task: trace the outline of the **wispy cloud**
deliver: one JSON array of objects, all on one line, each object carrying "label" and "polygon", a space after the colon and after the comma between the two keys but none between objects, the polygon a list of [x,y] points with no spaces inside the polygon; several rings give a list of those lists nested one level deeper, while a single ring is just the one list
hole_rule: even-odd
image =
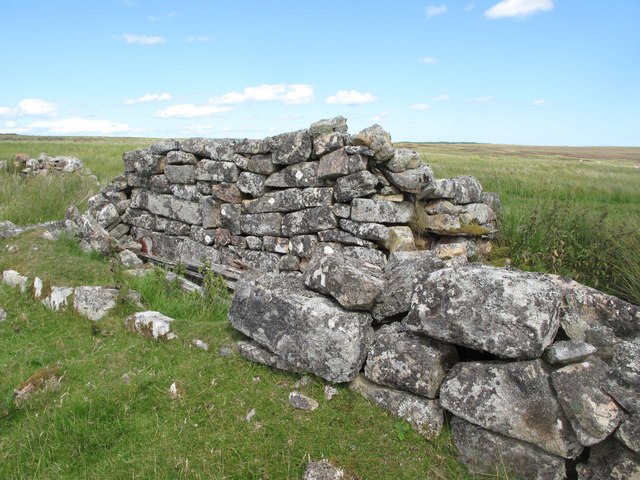
[{"label": "wispy cloud", "polygon": [[430,109],[432,106],[428,104],[422,103],[418,103],[411,105],[411,109],[422,111]]},{"label": "wispy cloud", "polygon": [[492,96],[479,96],[474,99],[474,102],[479,103],[488,103],[494,100],[494,97]]},{"label": "wispy cloud", "polygon": [[246,87],[240,92],[228,92],[220,96],[210,99],[210,103],[216,105],[222,105],[237,104],[247,102],[256,102],[279,101],[286,105],[305,104],[313,102],[314,98],[314,91],[312,86],[307,84],[263,84],[258,86]]},{"label": "wispy cloud", "polygon": [[438,60],[432,57],[423,57],[419,59],[419,62],[425,64],[436,64]]},{"label": "wispy cloud", "polygon": [[0,106],[0,116],[10,116],[14,114],[14,109],[10,108],[12,107]]},{"label": "wispy cloud", "polygon": [[433,101],[438,102],[442,102],[450,100],[450,96],[447,94],[442,94],[435,97],[434,97]]},{"label": "wispy cloud", "polygon": [[503,0],[490,8],[484,12],[484,16],[490,19],[506,18],[511,17],[525,17],[539,12],[552,10],[554,6],[553,0]]},{"label": "wispy cloud", "polygon": [[56,134],[104,134],[123,133],[131,130],[128,124],[105,120],[101,120],[78,118],[67,118],[54,121],[37,121],[30,124],[27,127],[29,131],[45,131]]},{"label": "wispy cloud", "polygon": [[164,37],[160,36],[153,36],[133,34],[125,34],[119,35],[115,37],[124,41],[129,44],[146,45],[153,45],[164,44],[168,42]]},{"label": "wispy cloud", "polygon": [[427,17],[430,18],[445,13],[447,10],[447,6],[443,4],[441,5],[434,5],[433,4],[426,6],[426,9],[425,9]]},{"label": "wispy cloud", "polygon": [[212,37],[206,36],[188,36],[184,39],[189,43],[205,43],[213,41]]},{"label": "wispy cloud", "polygon": [[325,103],[327,104],[350,105],[360,105],[374,102],[378,99],[371,93],[367,92],[360,92],[356,90],[339,90],[336,94],[326,98]]},{"label": "wispy cloud", "polygon": [[15,107],[0,106],[0,116],[31,116],[40,117],[55,116],[57,113],[57,108],[55,104],[41,99],[31,98],[20,100],[17,106]]},{"label": "wispy cloud", "polygon": [[169,101],[173,98],[170,94],[165,92],[166,93],[155,94],[157,93],[148,93],[142,96],[137,98],[133,98],[129,99],[124,102],[127,105],[133,105],[143,103],[160,102],[165,101]]},{"label": "wispy cloud", "polygon": [[536,107],[540,107],[546,104],[546,101],[543,99],[537,99],[531,104]]},{"label": "wispy cloud", "polygon": [[171,12],[165,15],[151,15],[147,17],[147,21],[148,20],[153,22],[161,20],[165,18],[173,18],[177,16],[177,12]]},{"label": "wispy cloud", "polygon": [[468,12],[474,10],[476,5],[474,4],[476,3],[470,3],[468,4],[467,4],[464,10],[466,12]]},{"label": "wispy cloud", "polygon": [[178,104],[156,112],[155,116],[159,118],[195,118],[207,116],[215,114],[227,112],[233,110],[233,108],[224,106],[208,105],[198,106],[191,104]]}]

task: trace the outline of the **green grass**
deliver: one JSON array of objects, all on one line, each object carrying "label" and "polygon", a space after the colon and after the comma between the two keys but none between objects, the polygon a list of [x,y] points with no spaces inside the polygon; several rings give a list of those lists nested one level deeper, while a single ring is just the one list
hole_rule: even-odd
[{"label": "green grass", "polygon": [[[154,342],[124,331],[123,321],[135,308],[125,302],[101,322],[93,323],[69,311],[53,313],[31,298],[5,286],[0,286],[0,304],[10,313],[7,321],[0,324],[0,364],[5,374],[0,377],[0,416],[0,479],[40,478],[136,478],[299,479],[309,459],[328,458],[364,479],[471,478],[456,460],[447,428],[435,442],[428,442],[399,421],[343,386],[330,402],[323,399],[324,382],[314,377],[308,385],[297,389],[320,401],[319,409],[311,413],[298,411],[288,405],[288,395],[302,377],[247,362],[234,353],[225,357],[218,354],[219,347],[234,344],[240,337],[226,322],[226,300],[214,301],[179,291],[174,283],[162,281],[162,271],[143,278],[125,276],[104,260],[71,247],[69,238],[50,243],[34,232],[16,239],[0,240],[0,252],[8,243],[18,245],[18,253],[3,255],[0,266],[74,286],[79,269],[93,272],[81,281],[121,282],[141,293],[147,306],[175,317],[173,328],[179,339],[167,342]],[[39,393],[20,405],[11,404],[11,391],[36,371],[56,365],[64,375],[59,389]],[[191,338],[199,338],[211,344],[209,353],[189,347]],[[176,381],[183,395],[175,401],[170,398],[169,386]],[[35,245],[41,262],[33,264],[27,254]],[[75,265],[60,273],[54,270],[60,263]],[[257,410],[250,423],[244,418],[251,409]],[[220,293],[212,288],[212,297]]]}]

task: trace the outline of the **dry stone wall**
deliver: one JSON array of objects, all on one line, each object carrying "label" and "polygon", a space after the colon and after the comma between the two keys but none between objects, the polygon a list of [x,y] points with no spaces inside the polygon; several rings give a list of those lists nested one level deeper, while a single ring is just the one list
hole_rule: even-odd
[{"label": "dry stone wall", "polygon": [[352,137],[347,130],[346,118],[338,117],[313,123],[310,128],[259,140],[194,138],[181,141],[167,140],[146,149],[124,153],[124,174],[90,201],[88,214],[72,216],[75,227],[94,247],[104,251],[115,248],[136,248],[131,241],[139,243],[143,252],[169,261],[200,265],[213,263],[273,272],[302,270],[317,251],[343,251],[353,257],[364,259],[383,267],[390,252],[434,248],[444,257],[459,254],[471,256],[489,247],[486,239],[496,232],[495,195],[484,193],[478,181],[471,177],[436,180],[429,166],[412,150],[394,147],[387,132],[376,124]]}]

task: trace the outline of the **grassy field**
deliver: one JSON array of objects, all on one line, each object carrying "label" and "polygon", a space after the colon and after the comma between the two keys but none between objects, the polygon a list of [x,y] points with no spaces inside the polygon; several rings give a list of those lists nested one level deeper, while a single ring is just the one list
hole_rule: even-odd
[{"label": "grassy field", "polygon": [[[454,457],[448,428],[432,443],[414,434],[409,427],[342,386],[330,402],[323,397],[324,382],[316,378],[296,386],[303,377],[248,363],[235,354],[220,356],[219,347],[232,345],[240,337],[225,323],[228,300],[213,288],[206,299],[181,293],[175,284],[162,281],[162,272],[146,278],[130,278],[106,258],[82,252],[74,239],[44,240],[36,230],[15,239],[0,239],[0,270],[11,268],[54,285],[116,285],[141,292],[146,308],[172,315],[179,340],[156,343],[123,331],[123,319],[136,308],[125,300],[104,320],[95,324],[71,312],[53,313],[27,295],[0,285],[0,303],[10,315],[0,328],[0,478],[151,478],[298,479],[309,459],[327,457],[361,479],[459,479],[472,478]],[[508,257],[518,267],[567,274],[640,303],[638,280],[640,276],[640,149],[606,149],[552,148],[465,144],[413,144],[440,178],[464,174],[476,175],[487,189],[502,194],[501,232],[491,260],[498,264]],[[0,219],[22,224],[61,219],[68,204],[81,204],[100,187],[94,183],[76,185],[72,179],[52,178],[21,179],[7,172],[0,172]],[[104,183],[122,172],[121,153],[152,143],[144,139],[74,139],[9,137],[0,135],[0,160],[12,160],[16,153],[78,156]],[[61,385],[16,405],[11,391],[34,373],[54,365],[63,373]],[[314,413],[299,412],[288,405],[288,393],[297,389],[321,402]],[[203,339],[211,345],[209,353],[189,347],[191,338]],[[182,396],[171,400],[169,386],[178,383]],[[253,408],[256,413],[251,422],[244,419]],[[14,254],[6,250],[9,244],[19,248]]]}]

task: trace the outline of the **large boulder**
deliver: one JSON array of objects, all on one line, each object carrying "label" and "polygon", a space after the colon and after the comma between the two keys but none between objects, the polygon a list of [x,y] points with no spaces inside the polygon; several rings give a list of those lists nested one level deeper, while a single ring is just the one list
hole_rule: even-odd
[{"label": "large boulder", "polygon": [[552,342],[559,327],[559,313],[561,293],[556,284],[541,274],[502,269],[473,264],[465,267],[444,269],[433,272],[426,280],[416,287],[409,314],[403,322],[406,328],[448,342],[486,352],[505,358],[528,359],[539,358]]},{"label": "large boulder", "polygon": [[565,480],[565,460],[558,456],[550,454],[531,444],[501,435],[468,422],[458,417],[453,417],[451,421],[452,438],[457,448],[457,458],[466,465],[471,473],[489,476],[493,476],[498,472],[505,472],[509,478],[517,478],[523,480]]},{"label": "large boulder", "polygon": [[311,372],[331,382],[344,382],[352,380],[360,370],[366,357],[366,351],[372,335],[370,314],[346,311],[327,298],[304,288],[299,276],[283,276],[251,272],[244,275],[237,284],[235,293],[228,317],[231,325],[298,369]]},{"label": "large boulder", "polygon": [[489,430],[536,445],[547,452],[567,458],[576,458],[582,449],[555,395],[547,368],[541,360],[508,363],[487,362],[467,362],[459,363],[450,371],[441,388],[440,399],[442,406],[457,416]]}]

